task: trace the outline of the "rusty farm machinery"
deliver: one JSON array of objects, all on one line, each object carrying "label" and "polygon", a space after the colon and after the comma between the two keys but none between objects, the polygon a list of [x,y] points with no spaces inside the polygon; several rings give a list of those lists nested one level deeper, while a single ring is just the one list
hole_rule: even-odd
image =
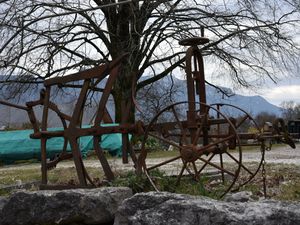
[{"label": "rusty farm machinery", "polygon": [[[269,149],[268,143],[274,139],[296,148],[290,136],[287,132],[282,118],[275,121],[270,129],[262,130],[248,113],[236,106],[222,103],[207,104],[206,99],[204,68],[202,54],[197,46],[208,43],[209,39],[202,37],[194,37],[180,41],[181,46],[189,46],[186,55],[186,72],[188,96],[187,101],[172,104],[161,111],[146,125],[140,121],[133,123],[127,123],[130,109],[133,105],[133,100],[123,104],[122,123],[111,126],[103,126],[103,123],[113,123],[106,107],[108,99],[126,54],[111,62],[97,67],[66,76],[47,79],[44,83],[44,88],[41,92],[39,101],[26,102],[26,106],[12,104],[5,101],[0,101],[1,104],[27,111],[34,133],[29,137],[40,140],[41,154],[42,188],[52,188],[48,183],[47,173],[48,169],[55,167],[61,160],[73,158],[78,178],[78,187],[88,187],[95,186],[93,179],[89,175],[84,165],[80,150],[78,141],[81,136],[93,136],[93,147],[102,167],[107,180],[114,180],[114,174],[100,145],[101,135],[113,133],[122,133],[122,161],[127,164],[130,155],[137,173],[145,173],[156,190],[156,180],[151,176],[151,171],[156,169],[167,170],[166,174],[175,177],[178,185],[182,179],[188,177],[196,181],[201,181],[210,189],[222,187],[220,194],[222,196],[229,191],[236,189],[252,180],[264,165],[265,151]],[[56,86],[63,88],[74,88],[73,82],[81,82],[79,94],[73,112],[69,115],[59,110],[56,104],[51,101],[51,90]],[[89,93],[98,91],[102,92],[97,109],[93,125],[89,127],[81,126],[86,101]],[[175,154],[168,158],[156,159],[147,157],[148,153],[147,142],[152,138],[159,143],[161,147],[167,149],[171,147]],[[62,150],[58,157],[51,161],[47,161],[47,140],[55,137],[63,137],[64,143]],[[243,146],[258,146],[260,153],[255,165],[250,166],[243,162]],[[60,119],[63,129],[57,131],[49,130],[48,123],[50,110],[54,112]],[[129,134],[142,136],[141,150],[137,153],[134,151],[129,138]],[[42,104],[43,111],[40,126],[33,109]],[[235,119],[227,112],[236,111],[241,115]],[[251,125],[253,132],[248,132],[243,128],[245,124]],[[107,77],[104,89],[97,86]],[[66,151],[69,144],[71,148],[71,152]]]}]

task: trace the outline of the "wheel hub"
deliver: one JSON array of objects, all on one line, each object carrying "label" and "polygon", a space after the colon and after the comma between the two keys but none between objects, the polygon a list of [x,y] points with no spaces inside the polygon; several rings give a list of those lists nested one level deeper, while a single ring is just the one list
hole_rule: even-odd
[{"label": "wheel hub", "polygon": [[191,145],[187,145],[189,146],[184,146],[181,150],[181,155],[182,159],[186,162],[195,162],[198,158],[199,156],[196,150],[195,146]]}]

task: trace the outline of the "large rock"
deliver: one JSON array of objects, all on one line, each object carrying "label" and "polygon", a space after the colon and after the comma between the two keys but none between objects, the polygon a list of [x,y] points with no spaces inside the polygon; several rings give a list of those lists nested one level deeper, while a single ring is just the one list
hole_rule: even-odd
[{"label": "large rock", "polygon": [[118,210],[116,216],[114,225],[163,225],[167,224],[178,225],[250,225],[291,225],[300,224],[300,203],[292,203],[273,201],[243,202],[229,202],[219,201],[203,197],[199,197],[167,193],[159,193],[151,192],[145,193],[137,194],[129,199],[125,200]]},{"label": "large rock", "polygon": [[253,193],[249,191],[243,191],[239,192],[233,193],[228,193],[226,196],[225,194],[224,201],[231,202],[246,202],[255,200],[253,198]]},{"label": "large rock", "polygon": [[[2,209],[6,203],[7,203],[8,199],[7,197],[0,196],[0,213]],[[0,214],[1,216],[1,212]]]},{"label": "large rock", "polygon": [[59,191],[47,190],[49,191],[23,192],[18,192],[12,195],[2,209],[0,216],[0,225],[23,225],[64,224],[78,224],[82,225],[87,224],[113,224],[115,212],[120,204],[123,200],[132,196],[132,191],[128,188],[98,188],[96,189],[78,189]]}]

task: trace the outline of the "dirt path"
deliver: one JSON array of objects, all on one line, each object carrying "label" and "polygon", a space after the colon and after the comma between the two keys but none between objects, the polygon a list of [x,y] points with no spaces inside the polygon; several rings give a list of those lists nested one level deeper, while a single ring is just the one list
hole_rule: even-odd
[{"label": "dirt path", "polygon": [[[287,146],[283,146],[274,148],[270,151],[266,152],[266,163],[273,163],[277,164],[281,163],[288,164],[294,164],[300,166],[300,144],[297,144],[296,149],[292,149]],[[40,163],[32,163],[30,164],[10,165],[8,166],[0,167],[0,175],[1,171],[12,170],[17,170],[36,169],[40,168]],[[114,158],[108,160],[113,170],[133,170],[133,163],[131,162],[128,164],[123,165],[120,158]],[[258,162],[258,159],[260,159],[261,155],[260,151],[251,150],[243,153],[243,162]],[[98,160],[84,160],[85,165],[88,167],[92,167],[96,168],[101,166]],[[75,167],[73,161],[68,161],[66,162],[62,162],[58,164],[57,168]],[[157,162],[157,160],[165,160],[163,159],[153,159],[152,160]],[[238,154],[234,154],[236,158]],[[226,163],[226,156],[224,160]]]},{"label": "dirt path", "polygon": [[[296,149],[293,149],[288,146],[275,147],[270,151],[266,151],[265,157],[267,163],[278,163],[291,164],[300,165],[300,144],[297,144]],[[243,161],[247,162],[251,161],[255,161],[256,158],[260,156],[260,154],[257,150],[253,152],[247,152],[243,154]]]}]

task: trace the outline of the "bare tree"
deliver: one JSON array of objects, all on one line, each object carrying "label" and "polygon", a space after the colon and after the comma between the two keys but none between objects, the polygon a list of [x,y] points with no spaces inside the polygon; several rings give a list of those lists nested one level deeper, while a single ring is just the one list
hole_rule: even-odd
[{"label": "bare tree", "polygon": [[283,101],[280,105],[282,109],[282,113],[283,117],[286,121],[299,119],[300,117],[300,104],[298,104],[293,101]]},{"label": "bare tree", "polygon": [[[178,40],[186,37],[199,36],[201,27],[206,28],[206,34],[212,41],[201,47],[214,66],[216,75],[225,76],[230,75],[233,81],[244,86],[250,86],[268,78],[276,82],[278,74],[286,73],[296,67],[299,57],[299,49],[294,38],[299,26],[299,14],[300,8],[298,0],[279,0],[275,1],[253,0],[236,0],[230,1],[196,0],[123,0],[119,1],[111,0],[45,0],[41,1],[15,0],[10,1],[2,0],[0,4],[0,73],[6,76],[0,82],[4,84],[18,83],[16,90],[21,91],[50,77],[64,75],[68,72],[94,66],[113,59],[125,52],[130,52],[113,90],[116,112],[116,120],[120,121],[122,100],[131,101],[132,89],[138,90],[158,80],[167,75],[184,62],[185,50],[178,45]],[[151,76],[147,80],[140,79],[144,73]],[[134,106],[131,113],[134,115]]]},{"label": "bare tree", "polygon": [[[149,123],[153,117],[161,111],[166,107],[178,101],[178,98],[183,95],[182,84],[179,80],[173,79],[171,75],[169,79],[163,79],[158,83],[153,83],[139,90],[137,97],[139,111],[137,115],[143,122]],[[168,118],[160,118],[165,120],[166,122]]]},{"label": "bare tree", "polygon": [[259,113],[259,114],[255,116],[255,120],[259,128],[262,128],[264,126],[265,122],[274,122],[278,117],[274,114],[266,112],[263,112]]}]

